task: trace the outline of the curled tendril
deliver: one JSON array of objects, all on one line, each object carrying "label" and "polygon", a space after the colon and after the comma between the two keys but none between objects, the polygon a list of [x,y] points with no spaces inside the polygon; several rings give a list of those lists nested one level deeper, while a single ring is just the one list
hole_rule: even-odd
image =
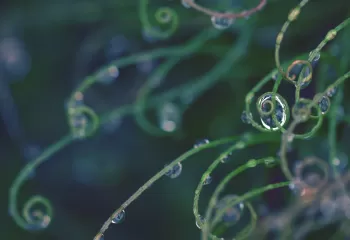
[{"label": "curled tendril", "polygon": [[[289,181],[287,182],[283,182],[272,184],[270,184],[260,188],[254,189],[249,192],[242,195],[242,196],[235,199],[228,203],[226,206],[216,213],[214,218],[210,223],[210,225],[206,223],[204,226],[202,231],[203,235],[202,235],[204,240],[208,239],[208,235],[211,230],[213,226],[214,226],[221,221],[220,220],[228,209],[232,207],[241,202],[249,203],[247,201],[247,200],[263,193],[270,190],[288,186],[290,183]],[[251,221],[251,225],[246,227],[238,233],[237,238],[238,239],[243,239],[250,235],[255,228],[257,219],[256,214],[253,208],[251,206],[250,210],[252,210],[251,213],[252,220]]]},{"label": "curled tendril", "polygon": [[289,109],[288,105],[286,101],[280,94],[272,92],[268,92],[261,95],[258,99],[256,103],[257,105],[257,109],[261,118],[261,121],[264,127],[269,130],[274,131],[281,129],[283,125],[284,125],[288,122],[290,114],[289,113]]},{"label": "curled tendril", "polygon": [[[202,224],[203,238],[206,239],[210,235],[212,239],[213,235],[210,233],[213,226],[211,222],[212,213],[217,204],[220,193],[222,193],[225,187],[229,181],[240,173],[248,169],[257,165],[266,162],[262,159],[260,160],[251,160],[247,163],[237,168],[233,171],[227,175],[225,177],[219,184],[215,190],[209,201],[209,204],[205,216],[206,221]],[[239,236],[246,235],[248,231],[247,227],[253,229],[255,225],[257,217],[253,207],[252,207],[250,203],[246,201],[244,205],[248,207],[251,215],[251,224],[239,232],[236,236],[237,239],[240,239]],[[198,207],[199,193],[197,193],[194,202],[194,210],[197,221],[198,221]],[[214,219],[216,218],[220,219],[224,214],[220,215],[220,209],[214,214]],[[229,149],[227,152],[231,150],[237,149],[242,143],[239,142]],[[201,190],[198,187],[196,192]],[[212,169],[211,165],[208,169]],[[250,163],[254,162],[254,164]],[[203,181],[203,176],[202,179]]]},{"label": "curled tendril", "polygon": [[[309,61],[301,60],[295,60],[287,69],[286,74],[285,72],[286,78],[287,80],[297,85],[301,88],[304,88],[309,85],[310,82],[312,78],[312,73],[313,69],[311,64]],[[300,77],[296,83],[296,79],[297,75],[295,73],[291,73],[294,68],[299,65],[306,65],[302,68],[302,72],[304,71],[308,71],[308,74],[304,77],[303,75],[305,74],[300,74]],[[307,70],[304,69],[307,68]]]},{"label": "curled tendril", "polygon": [[255,7],[248,10],[246,10],[236,13],[222,13],[215,11],[211,10],[200,5],[194,2],[196,1],[193,0],[182,0],[184,3],[200,12],[201,12],[212,17],[222,18],[231,19],[246,18],[260,10],[265,6],[267,1],[265,0],[260,0],[259,4]]},{"label": "curled tendril", "polygon": [[[31,229],[43,229],[47,227],[50,224],[52,216],[52,207],[50,203],[47,199],[37,195],[38,196],[34,196],[27,201],[23,208],[23,216],[24,218],[31,227]],[[33,207],[36,205],[42,205],[44,208],[44,210],[38,210]]]},{"label": "curled tendril", "polygon": [[[147,103],[148,97],[154,88],[158,87],[161,82],[166,77],[168,72],[182,59],[179,55],[175,57],[169,58],[166,62],[162,63],[151,75],[140,89],[135,104],[135,117],[136,121],[140,127],[152,135],[161,136],[166,135],[173,134],[173,132],[167,132],[161,129],[150,122],[145,115],[145,111]],[[190,40],[186,47],[186,56],[192,53],[202,46],[208,40],[216,37],[218,32],[204,30],[194,38]],[[182,108],[180,112],[185,111]]]},{"label": "curled tendril", "polygon": [[[219,145],[225,144],[241,139],[237,137],[222,139],[208,143],[192,149],[182,155],[176,159],[171,163],[164,168],[150,179],[142,186],[113,213],[104,224],[101,228],[99,232],[95,236],[94,240],[100,240],[104,233],[112,222],[113,218],[119,214],[124,210],[135,200],[156,181],[160,178],[177,164],[188,159],[192,155],[203,150],[215,147]],[[256,144],[268,141],[274,141],[278,140],[276,136],[270,135],[267,138],[266,134],[262,135],[256,135],[246,134],[242,140],[238,141],[235,147],[241,149],[247,146]],[[221,161],[224,155],[220,155],[209,168],[211,172]],[[273,188],[273,186],[269,186],[269,190]],[[200,191],[196,191],[196,195],[200,193]],[[204,184],[202,182],[200,184]],[[198,217],[196,214],[196,218]]]},{"label": "curled tendril", "polygon": [[[314,157],[309,157],[305,158],[302,162],[297,165],[295,171],[294,183],[292,183],[298,186],[296,187],[301,189],[301,195],[313,195],[323,187],[327,184],[329,175],[329,170],[328,166],[326,162],[320,159],[313,156]],[[307,168],[311,167],[312,166],[317,166],[322,172],[323,177],[319,174],[315,172],[307,173]]]},{"label": "curled tendril", "polygon": [[[22,212],[23,214],[23,219],[17,209],[17,198],[18,192],[23,183],[28,179],[28,177],[40,164],[49,159],[49,157],[72,142],[73,138],[70,135],[63,138],[59,141],[53,145],[47,148],[42,154],[32,161],[29,162],[21,171],[16,178],[12,185],[10,189],[9,196],[9,212],[11,216],[18,225],[22,228],[31,231],[36,231],[41,230],[45,228],[50,224],[52,216],[52,208],[50,202],[46,198],[37,195],[30,198],[25,204]],[[37,205],[44,207],[42,208],[33,208]]]},{"label": "curled tendril", "polygon": [[168,25],[168,29],[166,30],[161,30],[157,28],[151,24],[148,17],[147,10],[148,0],[140,0],[139,5],[139,14],[143,27],[146,32],[147,35],[160,39],[165,39],[171,36],[177,29],[179,22],[178,16],[174,10],[168,7],[164,7],[158,8],[154,16],[156,21],[160,24],[163,25]]},{"label": "curled tendril", "polygon": [[91,136],[96,132],[99,126],[99,118],[95,112],[90,108],[84,105],[83,100],[83,96],[81,92],[76,92],[70,100],[68,104],[67,116],[69,125],[73,136],[77,138],[83,138]]},{"label": "curled tendril", "polygon": [[[256,103],[256,107],[260,117],[262,125],[259,124],[251,117],[250,122],[252,126],[256,128],[261,131],[268,132],[275,131],[279,130],[284,131],[283,126],[289,121],[290,113],[289,109],[288,104],[284,98],[279,94],[275,92],[268,92],[263,94],[257,99]],[[251,116],[250,106],[253,96],[252,94],[248,94],[246,98],[246,112]]]}]

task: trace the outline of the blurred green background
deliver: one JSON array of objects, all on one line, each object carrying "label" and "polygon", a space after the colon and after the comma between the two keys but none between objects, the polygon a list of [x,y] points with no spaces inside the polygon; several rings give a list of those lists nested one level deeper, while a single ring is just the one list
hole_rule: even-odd
[{"label": "blurred green background", "polygon": [[[183,136],[154,137],[148,134],[138,127],[131,115],[102,126],[98,134],[86,140],[75,142],[62,150],[39,167],[20,191],[18,209],[33,194],[45,195],[52,203],[54,210],[53,220],[49,228],[39,232],[27,232],[18,227],[8,214],[8,190],[20,169],[48,146],[67,134],[69,130],[65,114],[65,103],[73,90],[84,78],[112,60],[146,50],[183,44],[202,30],[211,26],[210,18],[192,9],[185,9],[179,0],[149,0],[148,14],[151,20],[157,7],[168,6],[174,9],[179,16],[180,24],[174,35],[167,40],[147,39],[143,35],[138,13],[138,0],[66,1],[12,1],[0,2],[0,52],[2,59],[0,70],[1,117],[0,126],[0,164],[1,168],[0,195],[0,239],[21,240],[92,239],[109,215],[145,182],[166,164],[193,146],[194,141],[204,138],[214,139],[256,131],[242,123],[240,118],[246,92],[275,66],[273,55],[275,39],[291,8],[298,4],[296,0],[272,0],[259,12],[248,20],[237,20],[237,26],[245,28],[245,21],[252,21],[247,27],[254,27],[254,33],[244,56],[225,75],[220,77],[214,87],[200,94],[191,104],[182,117]],[[196,227],[192,209],[194,191],[202,174],[208,165],[224,148],[218,148],[197,155],[183,165],[183,173],[176,179],[162,178],[127,209],[125,221],[121,225],[111,226],[104,239],[199,239],[200,231]],[[281,50],[282,61],[310,51],[320,42],[329,29],[337,25],[349,15],[350,2],[346,0],[315,0],[305,7],[297,22],[293,23],[287,34]],[[164,58],[128,66],[120,70],[120,76],[109,86],[96,84],[86,94],[86,101],[97,113],[101,114],[134,101],[138,90],[149,74]],[[241,31],[235,25],[218,38],[205,44],[198,52],[185,58],[170,74],[166,83],[158,92],[163,92],[203,75],[218,62],[235,42]],[[235,154],[227,166],[219,169],[213,177],[213,183],[204,190],[199,210],[204,211],[206,203],[215,186],[229,170],[253,157],[260,157],[277,154],[278,145],[259,145]],[[279,169],[256,168],[236,179],[230,186],[229,192],[241,194],[256,186],[261,186],[261,182],[276,182],[284,179]],[[288,200],[282,190],[256,199],[258,212],[279,210]],[[258,0],[240,1],[219,0],[214,2],[197,0],[201,4],[215,8],[218,2],[244,8],[257,5]],[[4,40],[11,38],[10,43],[3,48]],[[322,142],[327,136],[321,134],[320,139],[316,141]],[[149,112],[151,120],[155,120],[153,112]]]}]

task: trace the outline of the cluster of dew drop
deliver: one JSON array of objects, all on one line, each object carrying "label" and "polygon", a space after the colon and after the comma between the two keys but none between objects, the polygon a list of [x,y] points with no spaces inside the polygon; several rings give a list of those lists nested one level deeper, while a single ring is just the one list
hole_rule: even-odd
[{"label": "cluster of dew drop", "polygon": [[[253,99],[256,91],[248,93],[246,100],[246,108],[242,113],[241,118],[244,123],[249,124],[262,131],[282,131],[281,151],[279,154],[281,159],[281,168],[286,177],[291,181],[289,187],[297,195],[299,207],[302,211],[287,211],[279,217],[274,216],[267,221],[268,223],[261,228],[269,231],[279,229],[280,234],[278,239],[286,239],[292,235],[297,239],[301,239],[310,231],[318,225],[326,224],[339,219],[339,212],[346,213],[350,202],[350,198],[348,194],[347,181],[339,177],[339,173],[336,167],[342,164],[336,158],[331,159],[329,164],[325,161],[314,156],[307,157],[300,162],[296,164],[294,174],[289,170],[286,153],[287,145],[291,145],[294,139],[307,139],[313,136],[320,127],[324,117],[329,112],[331,105],[331,98],[336,94],[337,88],[345,79],[349,78],[350,74],[348,72],[339,78],[324,91],[316,94],[312,99],[300,98],[300,90],[307,88],[313,78],[313,64],[317,63],[321,57],[320,53],[325,44],[334,39],[338,31],[346,26],[350,20],[348,19],[343,22],[336,28],[328,32],[325,38],[316,49],[310,52],[308,60],[295,60],[288,66],[287,71],[284,71],[279,61],[279,48],[283,38],[284,34],[290,23],[296,20],[302,8],[309,0],[303,0],[297,7],[292,10],[288,17],[288,20],[277,37],[276,44],[276,63],[278,70],[271,73],[268,77],[272,77],[275,83],[274,91],[266,93],[259,97],[256,104],[262,126],[254,121],[252,113],[249,106]],[[286,100],[280,96],[277,92],[278,87],[283,79],[295,86],[295,102],[292,108],[292,112],[293,120],[287,128],[283,128],[287,125],[289,117],[289,107]],[[317,122],[310,132],[299,134],[293,132],[298,124],[307,122],[310,119],[317,119]],[[333,204],[332,214],[324,214],[325,199],[329,200],[329,198],[334,198],[327,204]],[[314,220],[316,213],[323,213],[321,223]],[[301,226],[294,222],[301,214],[304,221]],[[305,211],[316,205],[319,204],[309,217]],[[333,165],[333,175],[334,179],[330,179],[330,174],[329,165]],[[254,237],[258,239],[262,239],[261,234]],[[348,219],[348,215],[341,219]],[[335,188],[338,193],[334,194]],[[337,207],[334,206],[338,202]]]}]

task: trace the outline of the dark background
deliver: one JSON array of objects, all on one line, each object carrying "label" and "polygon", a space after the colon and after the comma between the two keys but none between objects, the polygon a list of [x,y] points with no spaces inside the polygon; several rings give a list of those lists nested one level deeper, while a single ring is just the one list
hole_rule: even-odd
[{"label": "dark background", "polygon": [[[42,194],[51,201],[54,211],[52,223],[48,228],[40,232],[28,232],[18,227],[8,214],[8,192],[12,182],[22,167],[46,148],[69,132],[65,111],[65,102],[73,90],[83,79],[113,59],[149,49],[183,44],[197,33],[211,25],[209,17],[192,9],[185,9],[178,0],[169,1],[149,0],[149,19],[160,5],[172,7],[179,15],[180,25],[174,35],[167,40],[148,42],[142,37],[142,27],[138,17],[138,0],[67,1],[1,1],[0,14],[0,40],[11,36],[19,45],[5,54],[18,54],[18,59],[10,66],[2,62],[0,82],[1,107],[0,136],[0,164],[1,168],[0,193],[0,239],[20,240],[43,239],[62,239],[69,240],[92,239],[109,215],[145,182],[166,164],[190,148],[198,138],[217,139],[255,130],[241,122],[240,117],[246,92],[275,66],[273,55],[275,38],[290,10],[299,1],[291,0],[269,1],[266,7],[247,21],[254,21],[254,34],[244,57],[226,74],[220,77],[214,87],[200,94],[188,108],[182,118],[182,129],[185,134],[181,137],[171,136],[161,137],[151,136],[138,127],[130,114],[113,125],[103,125],[97,134],[86,140],[75,142],[57,153],[37,169],[30,180],[19,190],[19,209],[32,194]],[[198,239],[200,231],[196,228],[192,209],[194,191],[203,172],[209,164],[224,148],[218,148],[197,155],[183,164],[183,173],[176,179],[162,178],[126,210],[126,219],[122,224],[110,227],[104,239]],[[349,0],[314,0],[305,7],[297,22],[293,23],[282,45],[281,55],[282,61],[310,51],[320,42],[330,28],[336,26],[349,15]],[[149,74],[133,65],[120,69],[120,76],[112,85],[106,86],[96,84],[85,94],[88,102],[99,115],[134,101],[138,89]],[[232,28],[185,60],[171,73],[170,82],[160,91],[167,91],[181,83],[189,82],[195,77],[203,75],[220,60],[238,37],[239,32],[235,24]],[[226,167],[215,172],[213,183],[204,192],[200,204],[200,211],[204,212],[207,199],[215,186],[229,170],[253,157],[260,157],[277,154],[278,145],[260,145],[237,153]],[[280,181],[284,179],[279,169],[267,170],[257,168],[240,176],[230,186],[230,192],[240,195],[263,182]],[[275,195],[264,196],[256,200],[258,212],[279,210],[288,200],[287,193],[277,191]],[[257,4],[257,0],[245,1],[231,1],[237,6],[251,7]],[[309,148],[316,147],[327,138],[321,131],[319,138]],[[216,5],[203,0],[198,2],[215,9]],[[150,62],[150,70],[164,59]],[[244,26],[246,20],[237,20],[237,26]]]}]

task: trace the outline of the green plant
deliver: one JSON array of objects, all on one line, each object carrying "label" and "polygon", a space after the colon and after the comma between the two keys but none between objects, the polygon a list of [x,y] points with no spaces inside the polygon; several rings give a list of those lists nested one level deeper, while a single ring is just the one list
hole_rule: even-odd
[{"label": "green plant", "polygon": [[[349,18],[331,30],[311,53],[299,56],[294,61],[281,64],[279,51],[288,26],[297,19],[302,9],[309,1],[303,0],[291,11],[276,40],[275,54],[276,68],[269,73],[248,92],[245,99],[245,110],[242,115],[242,121],[265,133],[257,134],[249,133],[242,135],[199,144],[170,163],[150,179],[142,186],[116,210],[111,214],[94,239],[101,240],[110,223],[118,223],[125,216],[125,209],[157,180],[173,171],[176,177],[181,171],[183,162],[193,155],[203,150],[224,145],[231,145],[217,157],[203,174],[195,192],[193,210],[197,224],[202,232],[202,239],[221,239],[215,235],[224,231],[215,228],[229,211],[237,211],[236,206],[243,203],[251,215],[250,224],[236,234],[235,239],[245,239],[255,232],[258,216],[249,200],[267,191],[292,185],[302,191],[307,191],[307,196],[303,193],[298,197],[316,199],[317,194],[323,194],[323,188],[329,185],[328,165],[332,166],[334,181],[343,182],[336,166],[336,145],[337,107],[341,101],[341,95],[344,90],[343,84],[350,74],[347,70],[349,61],[347,55],[339,59],[323,50],[327,43],[336,39],[341,31],[350,23]],[[183,0],[184,4],[211,16],[215,28],[206,29],[182,46],[162,48],[125,57],[111,63],[84,79],[72,94],[68,101],[67,118],[71,130],[69,134],[45,150],[38,158],[31,162],[21,171],[10,189],[9,200],[10,213],[18,225],[27,230],[39,230],[47,227],[51,221],[52,208],[48,200],[40,196],[34,196],[24,205],[22,218],[17,209],[17,194],[20,187],[36,167],[58,151],[71,143],[94,135],[101,124],[129,115],[134,115],[139,126],[151,135],[160,136],[174,134],[174,128],[159,128],[146,117],[146,110],[157,108],[165,102],[173,101],[186,95],[196,97],[213,86],[222,75],[230,71],[231,66],[243,57],[253,33],[253,19],[240,25],[241,31],[238,39],[216,66],[200,77],[163,93],[152,96],[152,92],[160,85],[167,75],[184,57],[196,52],[208,41],[218,36],[233,23],[232,19],[243,18],[251,15],[262,9],[266,2],[262,0],[257,6],[247,11],[242,11],[236,14],[214,12],[203,8],[191,1]],[[108,78],[117,76],[122,68],[135,63],[141,59],[154,59],[167,57],[148,78],[138,92],[136,101],[132,104],[122,106],[99,117],[92,108],[84,104],[84,93],[96,83],[108,81]],[[232,152],[259,144],[267,144],[273,142],[280,142],[280,156],[268,156],[263,158],[251,159],[239,167],[232,170],[218,185],[210,199],[205,214],[199,214],[198,205],[201,191],[214,170],[221,165]],[[253,189],[239,196],[231,198],[218,208],[219,197],[229,182],[237,175],[261,164],[270,167],[280,165],[287,181],[268,184],[262,187]],[[297,172],[293,175],[288,164],[287,150],[295,140],[312,138],[319,130],[326,116],[329,120],[328,133],[330,150],[328,162],[312,157],[305,159]],[[148,1],[144,0],[139,3],[139,15],[146,34],[152,38],[165,39],[173,35],[178,27],[178,17],[173,9],[165,7],[159,8],[155,14],[155,19],[161,24],[165,24],[168,29],[156,28],[148,20],[147,9]],[[311,99],[301,97],[301,91],[309,86],[314,77],[314,62],[320,62],[320,72],[332,65],[340,77],[332,83],[328,83],[325,74],[318,76],[317,85],[317,94]],[[315,165],[323,171],[323,178],[314,183],[305,178],[303,171],[308,165]],[[290,109],[288,101],[278,91],[285,82],[295,87],[294,98]],[[273,80],[273,89],[255,98],[257,94]],[[301,132],[296,127],[303,124],[303,129],[309,127],[309,120],[317,121],[309,131]],[[344,52],[349,52],[345,43],[347,34],[343,34],[345,39],[339,38],[339,44],[343,44]],[[42,204],[46,210],[40,211],[31,209],[37,204]],[[179,113],[184,112],[189,105],[180,105]],[[251,109],[251,103],[256,103],[256,112]],[[257,114],[262,124],[253,119]],[[331,108],[331,97],[335,97]],[[285,231],[285,238],[291,234]],[[235,213],[238,221],[240,213]],[[293,119],[289,124],[290,114]],[[333,96],[336,88],[338,94]],[[344,117],[345,121],[349,121],[348,117]],[[280,132],[280,135],[271,132]]]}]

